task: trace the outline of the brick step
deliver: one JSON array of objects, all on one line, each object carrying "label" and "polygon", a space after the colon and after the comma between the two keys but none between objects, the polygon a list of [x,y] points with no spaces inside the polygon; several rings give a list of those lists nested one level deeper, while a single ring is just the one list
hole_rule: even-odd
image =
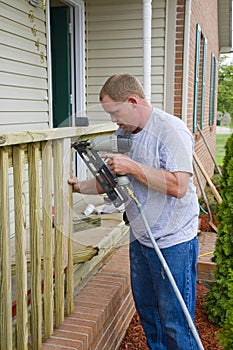
[{"label": "brick step", "polygon": [[66,318],[60,328],[55,330],[53,334],[42,346],[41,350],[54,349],[99,350],[114,350],[119,347],[131,320],[135,312],[130,286],[128,244],[125,244],[108,260],[106,264],[86,285],[75,299],[74,311]]},{"label": "brick step", "polygon": [[216,265],[214,264],[216,263],[210,262],[199,261],[197,265],[197,280],[200,282],[207,283],[205,282],[210,282],[214,281],[214,277],[213,273],[215,269]]}]

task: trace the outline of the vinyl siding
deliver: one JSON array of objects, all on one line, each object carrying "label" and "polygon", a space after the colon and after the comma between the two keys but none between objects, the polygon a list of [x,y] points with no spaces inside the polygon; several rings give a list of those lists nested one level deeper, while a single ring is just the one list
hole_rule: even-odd
[{"label": "vinyl siding", "polygon": [[[92,123],[102,123],[110,119],[103,112],[99,105],[98,96],[100,88],[106,79],[112,74],[125,72],[133,74],[137,76],[142,83],[143,81],[143,0],[132,1],[134,0],[124,1],[89,0],[86,2],[87,50],[87,107],[89,118]],[[166,0],[157,0],[153,1],[152,20],[152,103],[156,104],[159,108],[163,108],[164,92],[164,60]]]},{"label": "vinyl siding", "polygon": [[[0,107],[0,133],[13,132],[17,131],[43,129],[49,127],[48,98],[48,80],[46,55],[47,45],[45,19],[45,13],[42,9],[31,6],[25,0],[0,0]],[[13,169],[9,168],[10,221],[10,235],[13,239],[15,231],[14,222],[14,202],[13,179]],[[25,184],[26,226],[28,226],[29,218],[29,200],[27,171],[28,165],[25,163]],[[30,22],[29,15],[30,9],[34,14],[34,21]],[[42,51],[44,54],[44,61],[42,64],[40,56]],[[38,49],[35,44],[38,38],[40,43]],[[33,34],[32,29],[34,25],[36,29],[36,35]],[[12,239],[12,245],[15,241]]]},{"label": "vinyl siding", "polygon": [[[46,53],[47,49],[45,16],[45,12],[40,8],[36,8],[30,5],[25,0],[0,0],[0,53],[1,51],[0,63],[0,132],[6,132],[45,128],[49,126],[48,86],[48,79]],[[35,15],[31,22],[29,16],[30,10]],[[40,61],[42,52],[44,56],[44,61]],[[38,39],[39,41],[39,47],[35,46]],[[33,34],[33,26],[37,31]]]},{"label": "vinyl siding", "polygon": [[156,107],[163,109],[164,107],[164,85],[165,63],[165,46],[166,24],[166,0],[153,0],[152,3],[152,65],[151,94],[151,98],[152,104],[156,105]]},{"label": "vinyl siding", "polygon": [[[142,1],[126,1],[121,0],[117,1],[95,0],[88,0],[86,5],[87,21],[87,96],[88,110],[92,111],[94,105],[98,105],[98,94],[101,87],[105,80],[111,75],[117,73],[128,72],[137,75],[141,81],[143,74],[143,63],[142,59],[143,51],[143,45],[142,30],[143,26],[142,17]],[[107,117],[103,115],[103,112],[93,114],[93,122],[105,122]]]}]

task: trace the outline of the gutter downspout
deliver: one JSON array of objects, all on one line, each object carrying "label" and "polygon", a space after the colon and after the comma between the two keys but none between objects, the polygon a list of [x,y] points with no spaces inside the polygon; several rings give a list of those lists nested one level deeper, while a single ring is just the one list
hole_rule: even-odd
[{"label": "gutter downspout", "polygon": [[184,39],[184,45],[183,66],[183,77],[182,98],[182,119],[185,123],[187,126],[187,122],[188,92],[188,81],[189,61],[189,56],[190,36],[190,26],[191,10],[192,0],[186,0],[185,11],[185,18]]},{"label": "gutter downspout", "polygon": [[45,13],[46,19],[46,33],[47,53],[48,81],[48,95],[43,99],[48,101],[48,126],[49,128],[53,128],[53,112],[52,103],[53,99],[52,84],[52,65],[51,46],[51,34],[50,15],[50,1],[47,1],[46,4],[46,15]]},{"label": "gutter downspout", "polygon": [[143,0],[143,75],[144,73],[143,80],[143,85],[145,94],[148,101],[149,103],[151,100],[151,39],[152,17],[152,0]]}]

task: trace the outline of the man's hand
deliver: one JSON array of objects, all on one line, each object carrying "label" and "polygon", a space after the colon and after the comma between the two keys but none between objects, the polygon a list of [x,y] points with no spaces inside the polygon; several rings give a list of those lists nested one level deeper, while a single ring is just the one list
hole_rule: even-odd
[{"label": "man's hand", "polygon": [[74,175],[74,177],[67,180],[68,184],[72,185],[73,192],[84,194],[101,194],[103,193],[103,189],[102,188],[98,183],[95,178],[93,178],[86,180],[81,181],[76,177]]},{"label": "man's hand", "polygon": [[109,168],[113,174],[124,175],[129,174],[130,172],[130,164],[134,163],[133,162],[133,160],[128,156],[124,154],[114,153],[106,153],[108,154],[103,154],[101,157],[106,159],[107,157],[107,163],[109,167]]},{"label": "man's hand", "polygon": [[71,178],[67,180],[68,184],[72,185],[72,188],[73,192],[77,192],[80,193],[80,183],[81,183],[78,179],[77,177],[72,177],[74,178]]}]

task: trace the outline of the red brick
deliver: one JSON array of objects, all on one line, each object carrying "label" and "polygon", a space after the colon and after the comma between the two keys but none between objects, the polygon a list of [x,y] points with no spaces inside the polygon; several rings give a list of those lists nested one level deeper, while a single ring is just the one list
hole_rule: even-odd
[{"label": "red brick", "polygon": [[213,272],[215,269],[216,265],[212,262],[198,262],[198,271],[203,272]]},{"label": "red brick", "polygon": [[[61,338],[57,338],[53,336],[50,337],[52,338],[50,338],[46,341],[45,345],[50,344],[56,345],[59,350],[59,346],[66,346],[71,348],[72,349],[80,350],[84,350],[83,347],[82,342],[69,339]],[[42,344],[42,349],[44,349],[43,346]]]},{"label": "red brick", "polygon": [[73,349],[74,343],[76,349],[89,350],[115,350],[119,344],[132,318],[134,311],[134,305],[131,293],[130,285],[128,247],[124,246],[109,260],[101,271],[88,282],[86,286],[75,299],[74,306],[74,310],[70,316],[65,318],[64,322],[58,330],[55,330],[53,335],[47,342],[43,344],[42,349],[49,349],[48,346],[52,348],[69,347]]},{"label": "red brick", "polygon": [[43,344],[42,349],[45,350],[53,350],[57,349],[58,350],[75,350],[78,348],[74,347],[66,346],[54,344]]}]

